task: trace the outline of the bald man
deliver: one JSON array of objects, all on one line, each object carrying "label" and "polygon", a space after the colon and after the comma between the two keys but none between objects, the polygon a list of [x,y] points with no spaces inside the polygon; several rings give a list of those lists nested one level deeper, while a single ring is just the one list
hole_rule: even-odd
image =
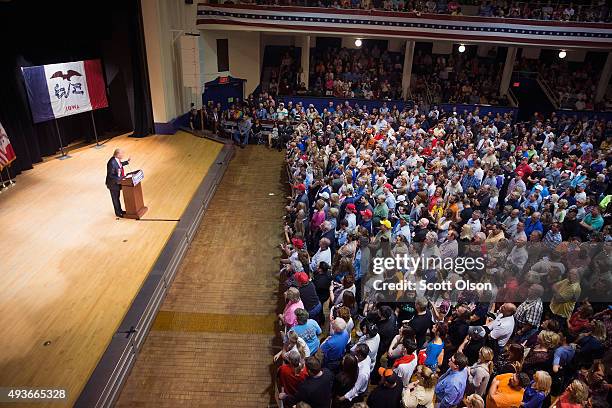
[{"label": "bald man", "polygon": [[121,189],[120,180],[125,176],[125,172],[123,166],[128,165],[130,160],[129,158],[125,161],[123,160],[124,156],[124,153],[122,149],[116,149],[113,155],[107,163],[107,171],[105,183],[110,192],[116,217],[124,218],[123,217],[126,212],[121,209],[120,194]]},{"label": "bald man", "polygon": [[516,306],[512,303],[504,303],[499,309],[495,319],[487,318],[487,323],[484,327],[489,334],[489,338],[497,341],[498,349],[493,351],[498,355],[510,338],[513,332],[515,323],[514,315],[516,312]]}]

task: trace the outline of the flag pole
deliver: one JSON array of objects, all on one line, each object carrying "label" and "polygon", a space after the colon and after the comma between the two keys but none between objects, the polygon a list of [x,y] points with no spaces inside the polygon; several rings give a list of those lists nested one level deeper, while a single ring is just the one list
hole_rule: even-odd
[{"label": "flag pole", "polygon": [[12,187],[16,184],[15,183],[12,179],[10,172],[10,163],[9,165],[5,167],[7,172],[9,184],[10,187]]},{"label": "flag pole", "polygon": [[62,140],[61,135],[58,124],[57,119],[54,119],[54,121],[59,141],[60,145],[61,155],[56,159],[63,160],[67,159],[71,157],[66,153],[64,149]]},{"label": "flag pole", "polygon": [[4,191],[5,187],[5,183],[2,176],[2,172],[0,169],[0,193],[2,193]]},{"label": "flag pole", "polygon": [[99,143],[98,136],[97,132],[96,125],[93,113],[93,110],[91,110],[90,113],[93,127],[96,143],[96,145],[92,147],[96,149],[104,148],[104,145]]}]

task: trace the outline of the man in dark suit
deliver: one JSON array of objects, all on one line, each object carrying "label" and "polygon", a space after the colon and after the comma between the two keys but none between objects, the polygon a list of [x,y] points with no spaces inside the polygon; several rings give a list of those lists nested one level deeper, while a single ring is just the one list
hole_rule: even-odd
[{"label": "man in dark suit", "polygon": [[121,188],[120,181],[125,175],[124,166],[129,164],[130,158],[123,162],[124,154],[123,149],[116,149],[113,155],[107,163],[107,171],[105,183],[110,192],[116,217],[123,217],[126,212],[121,209],[120,194]]}]

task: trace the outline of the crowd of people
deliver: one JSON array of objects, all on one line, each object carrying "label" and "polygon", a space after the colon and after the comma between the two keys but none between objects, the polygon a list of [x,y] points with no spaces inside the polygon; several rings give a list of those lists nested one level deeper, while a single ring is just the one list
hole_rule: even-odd
[{"label": "crowd of people", "polygon": [[596,91],[599,79],[602,74],[602,64],[595,64],[586,57],[583,63],[570,62],[559,59],[548,60],[520,58],[516,61],[514,70],[519,72],[538,73],[541,79],[549,89],[561,109],[582,110],[592,110],[605,111],[610,109],[611,98],[606,94],[600,103],[595,102]]},{"label": "crowd of people", "polygon": [[584,4],[554,2],[550,1],[546,2],[510,2],[502,0],[500,1],[481,1],[478,12],[480,16],[489,17],[514,18],[563,21],[596,22],[609,21],[609,8],[604,1],[599,4],[592,4],[591,2]]},{"label": "crowd of people", "polygon": [[381,50],[375,45],[371,47],[364,46],[356,49],[340,48],[328,48],[324,50],[314,49],[311,61],[310,88],[314,96],[327,96],[343,98],[382,99],[402,99],[402,85],[403,55],[399,53],[392,53],[386,50]]},{"label": "crowd of people", "polygon": [[392,53],[387,50],[381,50],[375,45],[371,47],[365,46],[355,49],[327,47],[323,49],[313,48],[311,52],[309,83],[305,84],[305,76],[292,56],[292,47],[284,53],[279,68],[273,70],[267,91],[273,95],[294,95],[325,96],[341,98],[382,99],[402,99],[402,83],[403,55],[399,53]]},{"label": "crowd of people", "polygon": [[[267,90],[273,95],[327,96],[337,98],[358,98],[372,100],[396,100],[402,98],[402,87],[403,55],[374,47],[363,46],[357,49],[338,48],[312,49],[308,87],[304,81],[304,75],[293,57],[291,49],[284,54],[280,67],[274,70]],[[498,60],[495,48],[486,56],[455,52],[447,55],[435,54],[418,49],[414,54],[408,99],[436,104],[448,103],[510,106],[507,96],[500,95],[499,89],[505,62]],[[599,103],[595,103],[597,86],[603,67],[588,60],[579,64],[555,58],[549,61],[521,58],[515,64],[514,71],[538,73],[554,99],[559,109],[607,111],[612,108],[612,97],[606,94]]]},{"label": "crowd of people", "polygon": [[[517,123],[510,114],[493,116],[484,112],[420,110],[418,106],[399,110],[383,106],[371,110],[346,103],[319,110],[298,104],[287,106],[266,94],[249,98],[239,110],[245,117],[267,109],[283,119],[287,130],[278,142],[286,148],[287,171],[293,189],[287,203],[281,265],[284,305],[279,317],[283,346],[276,355],[278,400],[285,407],[509,407],[609,407],[612,312],[608,294],[612,286],[612,211],[609,175],[612,140],[612,124],[575,117],[543,117],[536,113],[530,122]],[[390,267],[380,274],[372,273],[377,259],[401,256],[435,258],[484,257],[486,266],[464,270]],[[396,285],[407,279],[420,279],[432,283],[465,279],[488,284],[493,290],[405,289],[394,291],[378,290],[373,280]]]},{"label": "crowd of people", "polygon": [[[605,0],[589,1],[560,2],[544,1],[540,2],[497,0],[374,0],[234,0],[229,0],[224,3],[238,3],[268,5],[324,7],[351,9],[378,10],[401,12],[439,14],[447,14],[456,16],[465,15],[477,15],[485,17],[546,20],[559,21],[598,22],[607,22],[611,20],[609,4]],[[469,8],[469,12],[464,11]]]},{"label": "crowd of people", "polygon": [[448,55],[437,55],[416,51],[414,57],[411,86],[412,98],[426,100],[428,94],[432,96],[432,102],[439,104],[444,103],[499,105],[508,106],[507,98],[499,95],[499,90],[503,69],[503,63],[490,58],[475,56],[468,56],[464,53],[455,53]]}]

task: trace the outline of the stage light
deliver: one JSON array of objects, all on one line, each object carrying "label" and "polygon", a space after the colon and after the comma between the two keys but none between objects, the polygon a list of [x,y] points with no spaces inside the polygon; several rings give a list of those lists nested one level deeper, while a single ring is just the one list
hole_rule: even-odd
[{"label": "stage light", "polygon": [[465,45],[461,44],[458,48],[458,51],[461,53],[465,52],[466,48]]},{"label": "stage light", "polygon": [[361,47],[362,45],[362,40],[360,39],[356,39],[354,43],[356,47]]},{"label": "stage light", "polygon": [[560,59],[564,59],[566,57],[567,53],[565,50],[561,50],[558,55],[558,56]]}]

